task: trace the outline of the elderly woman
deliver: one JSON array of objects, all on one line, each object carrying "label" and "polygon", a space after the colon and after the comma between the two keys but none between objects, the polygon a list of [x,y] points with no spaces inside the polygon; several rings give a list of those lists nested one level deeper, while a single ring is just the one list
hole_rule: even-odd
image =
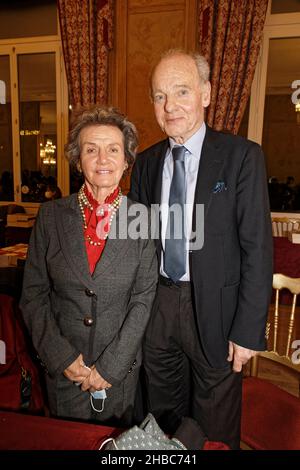
[{"label": "elderly woman", "polygon": [[154,245],[150,237],[129,236],[124,228],[129,227],[134,213],[139,213],[141,227],[148,223],[147,209],[141,205],[133,206],[133,202],[123,196],[119,184],[123,173],[133,162],[137,145],[137,137],[134,125],[115,109],[98,107],[83,111],[76,119],[70,132],[65,151],[69,160],[83,175],[85,181],[78,194],[42,204],[30,241],[27,261],[25,268],[21,308],[38,354],[47,371],[46,380],[51,413],[58,416],[128,425],[132,423],[133,407],[141,358],[141,343],[149,318],[157,280],[157,270]]}]

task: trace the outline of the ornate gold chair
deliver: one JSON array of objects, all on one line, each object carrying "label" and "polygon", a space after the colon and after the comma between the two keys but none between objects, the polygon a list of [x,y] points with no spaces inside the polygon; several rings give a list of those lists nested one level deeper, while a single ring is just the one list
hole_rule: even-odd
[{"label": "ornate gold chair", "polygon": [[296,231],[300,229],[300,219],[284,217],[275,217],[273,218],[272,219],[272,233],[274,237],[288,237],[289,232],[291,232]]},{"label": "ornate gold chair", "polygon": [[[241,431],[242,448],[250,448],[260,450],[300,450],[300,406],[299,389],[300,367],[300,337],[293,340],[295,327],[296,305],[297,296],[300,292],[300,278],[291,278],[281,274],[273,274],[273,287],[276,293],[274,320],[267,324],[266,336],[272,340],[268,351],[261,352],[251,362],[251,376],[243,380],[242,424]],[[265,358],[275,363],[277,372],[280,367],[287,368],[296,374],[298,381],[298,397],[294,396],[265,379],[257,377],[260,358]],[[279,294],[281,290],[286,288],[294,295],[285,331],[281,333],[282,323],[280,319],[281,313],[284,309],[279,304]],[[282,352],[282,343],[285,348]]]}]

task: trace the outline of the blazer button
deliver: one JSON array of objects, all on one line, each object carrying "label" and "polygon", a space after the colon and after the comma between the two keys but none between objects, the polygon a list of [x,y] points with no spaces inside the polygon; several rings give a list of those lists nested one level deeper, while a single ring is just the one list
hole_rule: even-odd
[{"label": "blazer button", "polygon": [[87,326],[92,326],[94,322],[93,318],[90,316],[86,316],[84,319],[84,325]]},{"label": "blazer button", "polygon": [[90,297],[94,296],[95,294],[95,292],[87,288],[85,290],[86,295]]},{"label": "blazer button", "polygon": [[134,360],[131,367],[129,368],[128,373],[131,373],[133,370],[133,366],[135,366],[137,361],[135,360]]},{"label": "blazer button", "polygon": [[49,373],[49,372],[46,366],[39,356],[37,354],[36,357],[39,362],[41,366],[48,375]]}]

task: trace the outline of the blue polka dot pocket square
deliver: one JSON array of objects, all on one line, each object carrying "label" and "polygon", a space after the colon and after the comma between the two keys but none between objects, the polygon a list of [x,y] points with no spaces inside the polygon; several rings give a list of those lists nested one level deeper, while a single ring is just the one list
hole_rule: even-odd
[{"label": "blue polka dot pocket square", "polygon": [[224,191],[228,190],[227,189],[226,183],[223,181],[217,181],[217,182],[214,187],[212,192],[214,193],[218,193]]}]

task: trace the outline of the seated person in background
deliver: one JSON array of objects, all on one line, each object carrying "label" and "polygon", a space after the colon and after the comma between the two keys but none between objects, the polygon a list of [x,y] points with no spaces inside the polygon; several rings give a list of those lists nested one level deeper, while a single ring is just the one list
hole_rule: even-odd
[{"label": "seated person in background", "polygon": [[57,185],[56,177],[55,179],[53,176],[49,176],[46,181],[45,197],[47,201],[48,200],[58,199],[62,197],[62,194],[60,189]]},{"label": "seated person in background", "polygon": [[9,201],[13,200],[14,198],[13,181],[12,174],[8,171],[4,171],[2,174],[0,181],[0,200]]},{"label": "seated person in background", "polygon": [[[121,194],[119,183],[123,173],[133,162],[137,145],[136,127],[114,108],[97,107],[80,113],[72,126],[66,148],[67,159],[84,175],[84,183],[78,193],[42,205],[31,237],[24,276],[23,291],[20,305],[36,349],[48,373],[46,379],[50,410],[53,415],[86,420],[95,420],[127,427],[132,424],[134,403],[141,358],[141,343],[149,318],[157,281],[157,265],[154,244],[149,238],[129,237],[128,232],[120,234],[120,230],[113,231],[113,227],[129,227],[135,203]],[[141,225],[148,223],[148,210],[140,204],[136,204],[136,212],[142,215]],[[96,391],[100,392],[101,399],[92,396]]]},{"label": "seated person in background", "polygon": [[294,209],[294,205],[296,193],[296,187],[294,177],[290,176],[288,176],[286,180],[286,183],[282,185],[282,210],[292,210]]},{"label": "seated person in background", "polygon": [[268,184],[268,188],[270,204],[270,209],[274,211],[279,210],[281,210],[282,202],[281,194],[282,190],[281,191],[281,186],[279,183],[278,178],[273,176],[269,178]]}]

